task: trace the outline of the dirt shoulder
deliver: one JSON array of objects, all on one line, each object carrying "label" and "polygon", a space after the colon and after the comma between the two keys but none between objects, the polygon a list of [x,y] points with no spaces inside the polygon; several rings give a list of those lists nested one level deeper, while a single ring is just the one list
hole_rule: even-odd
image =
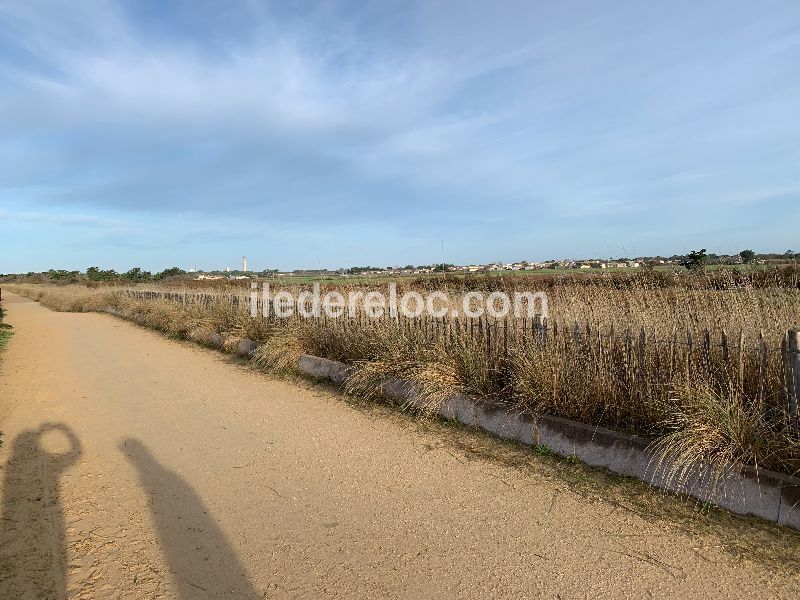
[{"label": "dirt shoulder", "polygon": [[655,494],[642,485],[588,471],[470,431],[435,422],[419,422],[381,407],[351,404],[323,386],[270,379],[210,351],[173,341],[106,315],[55,313],[11,294],[4,303],[16,335],[0,366],[0,413],[6,444],[1,451],[3,528],[0,537],[0,597],[65,596],[77,598],[452,597],[640,598],[645,597],[791,597],[799,592],[800,536],[777,527],[716,513],[700,514],[691,504]]}]

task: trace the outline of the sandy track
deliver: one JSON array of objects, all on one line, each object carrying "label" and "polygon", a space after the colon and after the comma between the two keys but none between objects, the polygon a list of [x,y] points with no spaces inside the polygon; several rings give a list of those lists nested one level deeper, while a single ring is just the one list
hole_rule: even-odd
[{"label": "sandy track", "polygon": [[[91,598],[450,597],[642,598],[653,597],[792,597],[800,588],[794,565],[725,551],[720,535],[622,506],[618,501],[579,494],[530,453],[523,468],[468,451],[470,439],[495,444],[478,434],[454,430],[458,444],[441,435],[444,426],[416,426],[405,418],[356,409],[325,389],[268,379],[211,352],[169,340],[106,315],[55,313],[13,295],[4,303],[16,332],[0,367],[0,418],[6,441],[1,453],[3,514],[0,538],[0,598]],[[781,545],[780,557],[797,561],[796,538],[761,524],[747,524],[734,534]]]}]

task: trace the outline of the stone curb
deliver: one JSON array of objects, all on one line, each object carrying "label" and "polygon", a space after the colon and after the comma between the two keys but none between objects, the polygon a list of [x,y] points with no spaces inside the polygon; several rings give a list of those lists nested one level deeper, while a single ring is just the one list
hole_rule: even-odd
[{"label": "stone curb", "polygon": [[[479,428],[504,439],[514,440],[527,445],[543,445],[562,457],[574,456],[589,466],[605,468],[613,472],[637,478],[655,487],[692,496],[740,515],[753,515],[800,531],[800,478],[745,466],[728,474],[715,484],[711,468],[700,466],[688,481],[679,482],[666,478],[664,466],[658,464],[646,439],[553,416],[533,416],[511,412],[503,408],[456,394],[444,401],[438,411],[443,418],[457,420],[465,425]],[[345,381],[351,369],[345,364],[309,355],[302,355],[298,364],[300,372],[318,378],[329,379],[340,385]],[[394,399],[412,400],[413,386],[400,380],[387,380],[383,386],[383,394]]]},{"label": "stone curb", "polygon": [[[248,359],[260,345],[260,343],[249,339],[242,339],[230,347],[225,347],[225,340],[222,335],[217,332],[211,332],[198,330],[189,332],[186,338],[205,347],[225,351]],[[132,316],[124,312],[111,307],[107,307],[101,311],[135,323],[137,321]]]}]

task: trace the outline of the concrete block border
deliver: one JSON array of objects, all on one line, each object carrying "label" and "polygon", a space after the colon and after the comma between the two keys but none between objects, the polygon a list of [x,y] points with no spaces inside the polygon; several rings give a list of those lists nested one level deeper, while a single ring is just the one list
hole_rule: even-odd
[{"label": "concrete block border", "polygon": [[[453,395],[440,406],[439,413],[443,418],[457,420],[465,425],[479,428],[504,439],[514,440],[529,445],[544,445],[557,455],[572,456],[593,467],[603,467],[613,472],[637,478],[655,487],[689,495],[741,515],[750,515],[800,530],[800,478],[744,466],[729,473],[715,485],[711,468],[700,466],[689,480],[682,483],[666,478],[664,465],[658,465],[646,439],[553,416],[530,417],[460,395]],[[304,354],[297,364],[301,372],[316,378],[328,379],[338,384],[345,382],[350,369],[346,364]],[[410,386],[401,381],[393,380],[384,385],[384,394],[395,399],[410,400]]]},{"label": "concrete block border", "polygon": [[[220,350],[246,358],[249,358],[261,343],[247,339],[232,340],[232,343],[226,343],[225,339],[220,333],[206,330],[193,330],[187,334],[186,339],[206,347],[213,349]],[[106,307],[102,312],[136,323],[137,321],[135,316],[112,307]]]}]

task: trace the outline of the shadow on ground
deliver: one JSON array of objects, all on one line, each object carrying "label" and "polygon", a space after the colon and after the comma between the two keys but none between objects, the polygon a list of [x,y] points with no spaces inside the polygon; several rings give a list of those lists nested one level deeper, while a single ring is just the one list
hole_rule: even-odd
[{"label": "shadow on ground", "polygon": [[137,469],[141,486],[148,497],[155,529],[175,582],[178,598],[185,600],[194,600],[198,598],[231,598],[242,599],[259,598],[234,550],[200,498],[186,481],[176,473],[162,466],[142,443],[135,439],[127,439],[120,444],[120,449]]},{"label": "shadow on ground", "polygon": [[[72,431],[64,424],[46,424],[35,430],[26,430],[18,435],[10,447],[10,456],[4,467],[3,508],[0,526],[0,598],[37,598],[48,599],[61,598],[66,595],[66,554],[64,516],[59,491],[59,484],[62,473],[76,462],[81,454],[80,443]],[[66,451],[54,453],[45,449],[42,444],[42,436],[53,433],[61,442],[66,441]]]}]

